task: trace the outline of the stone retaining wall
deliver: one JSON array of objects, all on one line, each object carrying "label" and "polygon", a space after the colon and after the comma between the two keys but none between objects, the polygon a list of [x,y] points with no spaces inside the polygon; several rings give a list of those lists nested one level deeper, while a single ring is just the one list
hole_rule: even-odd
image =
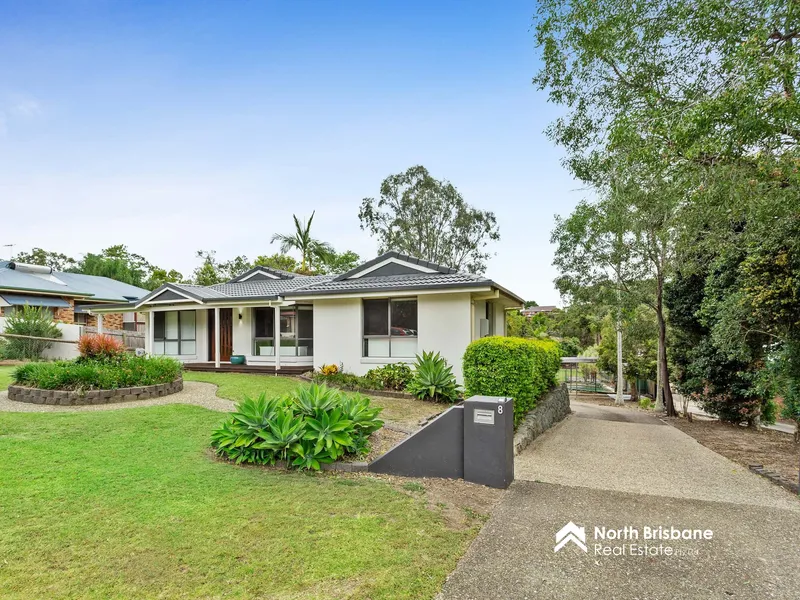
[{"label": "stone retaining wall", "polygon": [[122,388],[107,390],[74,391],[50,390],[14,385],[8,387],[8,400],[37,404],[68,406],[105,404],[143,400],[166,396],[181,391],[183,387],[183,381],[181,377],[172,382],[147,386]]},{"label": "stone retaining wall", "polygon": [[514,437],[514,453],[518,454],[528,446],[533,440],[555,424],[565,418],[570,412],[569,392],[565,383],[560,386],[550,390],[544,398],[538,401],[536,407],[528,413],[520,424]]}]

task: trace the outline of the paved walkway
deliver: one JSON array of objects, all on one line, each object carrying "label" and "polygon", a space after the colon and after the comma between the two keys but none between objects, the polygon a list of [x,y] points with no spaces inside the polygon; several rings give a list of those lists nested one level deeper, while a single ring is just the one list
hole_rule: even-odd
[{"label": "paved walkway", "polygon": [[[800,502],[787,492],[704,447],[685,434],[650,415],[608,407],[573,403],[574,414],[539,438],[516,459],[516,481],[444,587],[441,600],[542,598],[567,599],[663,599],[682,598],[725,599],[800,598]],[[713,530],[711,540],[644,540],[645,527]],[[585,528],[587,553],[571,543],[555,554],[555,534],[569,521]],[[597,540],[595,527],[614,529],[629,527],[627,540]],[[647,556],[631,555],[630,543],[647,547],[663,554]],[[603,555],[603,551],[623,552],[627,555]]]}]

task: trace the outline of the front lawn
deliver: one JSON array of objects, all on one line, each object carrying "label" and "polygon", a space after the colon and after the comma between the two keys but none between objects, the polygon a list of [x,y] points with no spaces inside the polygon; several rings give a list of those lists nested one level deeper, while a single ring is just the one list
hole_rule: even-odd
[{"label": "front lawn", "polygon": [[[196,406],[172,405],[155,407],[84,413],[0,413],[0,453],[4,456],[0,477],[0,583],[4,598],[153,598],[432,598],[475,534],[475,529],[449,529],[440,513],[428,510],[422,502],[378,479],[287,473],[251,467],[240,467],[214,460],[208,449],[210,432],[225,416]],[[240,385],[228,384],[226,393],[252,393],[269,385],[295,386],[294,380],[244,375],[189,373],[187,379],[236,377]]]},{"label": "front lawn", "polygon": [[12,380],[11,374],[16,367],[12,366],[0,366],[0,391],[5,390],[11,384]]},{"label": "front lawn", "polygon": [[[268,397],[284,394],[303,384],[300,380],[286,377],[252,374],[223,373],[184,371],[183,378],[187,381],[198,381],[212,383],[218,385],[217,396],[239,402],[246,396],[256,397],[262,392],[267,392]],[[404,398],[393,398],[366,394],[370,399],[372,405],[382,407],[381,419],[415,427],[421,419],[445,410],[449,405],[439,404]]]}]

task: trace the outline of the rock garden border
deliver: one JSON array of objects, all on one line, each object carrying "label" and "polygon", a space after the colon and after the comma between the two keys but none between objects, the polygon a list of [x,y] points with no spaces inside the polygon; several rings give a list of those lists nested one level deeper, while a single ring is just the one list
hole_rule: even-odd
[{"label": "rock garden border", "polygon": [[49,390],[17,385],[8,386],[8,400],[33,404],[39,404],[61,406],[69,406],[92,405],[126,402],[156,398],[173,394],[183,390],[183,378],[178,378],[171,382],[144,386],[130,387],[105,390]]}]

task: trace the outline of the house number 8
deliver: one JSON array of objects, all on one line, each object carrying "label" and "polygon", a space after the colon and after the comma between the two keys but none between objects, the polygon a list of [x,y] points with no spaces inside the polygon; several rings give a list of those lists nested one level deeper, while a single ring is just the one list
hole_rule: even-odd
[{"label": "house number 8", "polygon": [[503,412],[503,406],[501,405],[499,405],[497,409],[498,414],[502,414]]}]

